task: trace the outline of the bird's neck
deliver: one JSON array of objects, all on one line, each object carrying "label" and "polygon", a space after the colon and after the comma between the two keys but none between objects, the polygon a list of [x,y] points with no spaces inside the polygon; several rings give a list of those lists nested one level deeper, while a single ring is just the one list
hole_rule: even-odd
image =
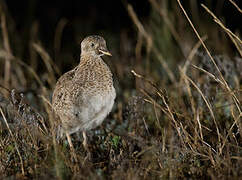
[{"label": "bird's neck", "polygon": [[101,65],[105,64],[102,58],[100,58],[102,57],[93,53],[84,53],[86,54],[82,54],[80,57],[80,64],[93,65]]},{"label": "bird's neck", "polygon": [[[102,82],[106,83],[107,86],[111,88],[112,86],[112,74],[109,68],[105,62],[103,61],[101,57],[96,55],[84,54],[85,55],[81,55],[80,62],[80,63],[75,72],[75,75],[76,77],[81,76],[83,76],[79,78],[83,78],[84,74],[88,75],[88,78],[86,78],[85,82],[92,81],[94,80],[95,78],[96,82]],[[91,77],[93,78],[90,78]]]}]

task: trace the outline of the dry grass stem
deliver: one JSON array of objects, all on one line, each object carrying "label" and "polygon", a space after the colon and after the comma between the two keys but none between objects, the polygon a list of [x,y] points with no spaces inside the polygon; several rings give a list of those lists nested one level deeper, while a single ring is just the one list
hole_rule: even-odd
[{"label": "dry grass stem", "polygon": [[33,69],[36,70],[38,65],[38,60],[36,51],[33,49],[32,44],[38,40],[37,36],[38,37],[39,26],[38,22],[35,21],[31,26],[30,33],[30,39],[28,47],[30,56],[30,64]]},{"label": "dry grass stem", "polygon": [[[8,34],[6,22],[6,17],[4,12],[2,12],[0,13],[1,17],[1,24],[3,40],[3,45],[5,50],[10,54],[12,54],[10,47]],[[11,71],[11,63],[10,58],[9,60],[7,56],[6,58],[7,58],[5,62],[4,79],[4,83],[6,87],[9,87],[10,80],[11,74],[10,75]],[[1,6],[0,9],[1,10],[2,10]]]},{"label": "dry grass stem", "polygon": [[[198,41],[194,46],[190,52],[187,58],[186,59],[184,66],[182,67],[182,71],[186,74],[188,66],[189,66],[192,60],[198,49],[201,45],[201,41]],[[207,36],[204,36],[201,38],[204,42],[207,38]]]},{"label": "dry grass stem", "polygon": [[15,147],[16,150],[20,160],[21,168],[22,175],[26,174],[25,173],[24,169],[23,160],[19,150],[18,145],[16,139],[11,130],[9,126],[5,116],[1,107],[0,106],[0,111],[5,123],[10,134],[14,141]]},{"label": "dry grass stem", "polygon": [[[164,9],[160,7],[160,6],[156,0],[149,0],[149,1],[154,9],[157,11],[164,20],[164,21],[171,32],[174,38],[179,45],[181,50],[183,51],[183,43],[183,42],[172,23],[169,18],[167,14],[164,10]],[[185,53],[183,52],[183,53],[185,57]]]},{"label": "dry grass stem", "polygon": [[170,79],[173,83],[177,83],[176,82],[175,78],[172,72],[169,68],[163,57],[159,52],[153,45],[152,47],[152,38],[147,32],[139,20],[133,8],[129,3],[127,6],[127,8],[128,12],[132,20],[136,26],[139,32],[144,36],[146,40],[148,45],[148,49],[152,48],[151,49],[154,53],[163,67],[164,69],[167,73]]},{"label": "dry grass stem", "polygon": [[[69,21],[65,18],[62,18],[58,23],[56,29],[54,39],[54,46],[55,56],[55,60],[58,60],[60,53],[61,47],[61,43],[63,31],[68,22]],[[60,71],[56,72],[60,75]]]},{"label": "dry grass stem", "polygon": [[239,7],[233,0],[229,0],[235,7],[241,14],[242,12],[242,11]]},{"label": "dry grass stem", "polygon": [[232,133],[232,131],[235,125],[238,124],[239,121],[241,120],[242,114],[238,116],[238,117],[231,126],[228,131],[226,136],[222,145],[222,149],[223,149],[228,141],[229,134],[230,136]]},{"label": "dry grass stem", "polygon": [[207,53],[211,60],[215,66],[220,75],[221,79],[223,79],[223,81],[225,81],[225,84],[227,84],[226,82],[223,77],[223,76],[216,63],[214,59],[209,51],[206,46],[204,42],[200,36],[198,32],[194,26],[192,22],[186,12],[182,5],[181,6],[180,0],[177,0],[177,1],[185,16],[192,28],[196,35],[200,41],[203,47]]},{"label": "dry grass stem", "polygon": [[[235,45],[237,49],[240,54],[241,58],[242,56],[242,42],[238,36],[237,36],[227,28],[226,28],[220,20],[215,16],[213,12],[212,12],[203,4],[200,5],[213,17],[215,22],[228,34],[230,38],[233,42]],[[237,42],[238,40],[239,44]]]},{"label": "dry grass stem", "polygon": [[199,67],[193,64],[191,66],[201,71],[202,72],[206,73],[206,74],[217,82],[222,84],[224,87],[224,83],[214,75],[211,73],[207,71],[206,70]]},{"label": "dry grass stem", "polygon": [[[49,74],[48,78],[49,77],[48,81],[50,85],[50,86],[54,86],[54,85],[56,81],[56,80],[53,68],[52,69],[52,65],[54,65],[54,63],[50,56],[49,55],[44,49],[42,46],[36,43],[33,43],[33,47],[39,54],[42,58],[42,59],[44,62],[47,68]],[[57,70],[58,72],[60,71],[58,70]]]},{"label": "dry grass stem", "polygon": [[[219,143],[221,146],[221,137],[220,137],[221,135],[219,131],[219,130],[214,114],[211,106],[209,102],[204,95],[199,87],[194,83],[192,79],[191,79],[186,75],[184,73],[184,76],[197,90],[202,97],[208,108],[214,122],[216,129]],[[221,153],[221,148],[220,151]]]},{"label": "dry grass stem", "polygon": [[202,128],[199,115],[199,109],[198,107],[196,114],[197,115],[196,119],[199,127],[199,131],[201,139],[203,142],[203,137]]},{"label": "dry grass stem", "polygon": [[161,107],[147,92],[144,91],[146,90],[141,89],[140,91],[147,97],[151,100],[152,104],[155,105],[161,109],[173,122],[180,138],[180,139],[185,146],[185,142],[184,144],[183,140],[178,123],[177,122],[174,117],[173,113],[174,113],[170,108],[166,100],[166,97],[165,97],[163,92],[151,81],[142,76],[143,75],[137,74],[133,69],[132,71],[130,71],[134,74],[133,75],[144,80],[154,87],[154,88],[158,91],[156,92],[159,97],[160,95],[160,97],[165,105],[166,108]]},{"label": "dry grass stem", "polygon": [[29,70],[29,71],[33,76],[39,84],[41,87],[45,87],[44,86],[42,82],[37,74],[34,69],[25,63],[21,60],[11,54],[10,54],[4,50],[1,50],[0,48],[0,57],[4,57],[2,58],[8,57],[10,61],[11,58],[12,60],[13,61],[19,64]]},{"label": "dry grass stem", "polygon": [[[194,115],[194,119],[197,119],[196,114],[195,102],[193,97],[192,95],[191,88],[190,88],[188,80],[184,77],[184,74],[186,74],[188,66],[189,66],[194,56],[197,51],[197,49],[201,46],[201,42],[199,40],[192,49],[188,56],[186,61],[183,67],[179,67],[180,74],[181,74],[180,84],[182,87],[183,83],[182,79],[184,79],[187,89],[187,90],[191,104],[192,110]],[[203,37],[202,38],[203,41],[207,39],[207,36],[205,36]]]},{"label": "dry grass stem", "polygon": [[236,105],[237,109],[240,115],[241,113],[241,107],[240,103],[237,98],[235,94],[233,92],[228,85],[228,84],[224,78],[214,59],[208,49],[203,41],[200,36],[190,19],[187,14],[180,2],[180,0],[177,0],[177,1],[185,16],[189,23],[199,40],[200,40],[203,47],[207,53],[210,59],[214,65],[222,81],[224,86],[229,93],[230,91],[230,94],[232,98]]}]

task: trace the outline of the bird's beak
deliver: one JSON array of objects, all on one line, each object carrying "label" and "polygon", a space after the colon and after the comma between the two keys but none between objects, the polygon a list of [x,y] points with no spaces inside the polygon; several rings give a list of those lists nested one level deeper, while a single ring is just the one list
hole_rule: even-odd
[{"label": "bird's beak", "polygon": [[103,54],[108,56],[112,56],[112,55],[109,51],[105,50],[103,50],[99,49],[99,53],[100,52]]}]

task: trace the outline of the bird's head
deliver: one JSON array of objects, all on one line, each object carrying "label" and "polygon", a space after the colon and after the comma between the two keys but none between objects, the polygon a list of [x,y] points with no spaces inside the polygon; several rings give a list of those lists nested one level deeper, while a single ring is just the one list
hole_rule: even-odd
[{"label": "bird's head", "polygon": [[107,55],[108,56],[112,56],[110,52],[108,51],[107,47],[106,42],[103,37],[96,35],[92,35],[94,36],[89,36],[84,39],[81,43],[81,54],[83,55],[87,54],[91,54],[99,56]]}]

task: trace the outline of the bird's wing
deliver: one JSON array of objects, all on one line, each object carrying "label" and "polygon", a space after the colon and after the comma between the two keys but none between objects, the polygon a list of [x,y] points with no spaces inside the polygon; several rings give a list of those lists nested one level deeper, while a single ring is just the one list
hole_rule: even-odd
[{"label": "bird's wing", "polygon": [[59,78],[56,84],[56,86],[53,93],[52,100],[52,104],[54,109],[58,108],[60,106],[66,102],[70,97],[72,93],[71,92],[73,87],[72,82],[73,77],[74,79],[75,72],[76,71],[72,70],[63,75]]}]

